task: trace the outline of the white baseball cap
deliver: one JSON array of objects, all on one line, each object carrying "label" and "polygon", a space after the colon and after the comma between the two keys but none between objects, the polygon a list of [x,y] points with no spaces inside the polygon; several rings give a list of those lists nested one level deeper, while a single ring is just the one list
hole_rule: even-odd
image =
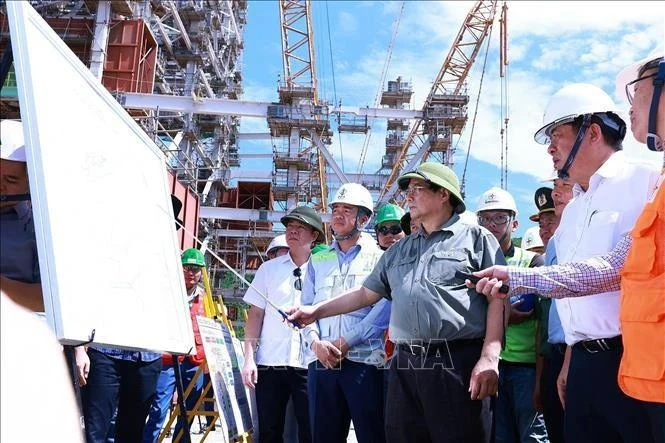
[{"label": "white baseball cap", "polygon": [[22,123],[14,120],[2,120],[0,123],[0,158],[6,160],[21,162],[26,162],[26,157]]}]

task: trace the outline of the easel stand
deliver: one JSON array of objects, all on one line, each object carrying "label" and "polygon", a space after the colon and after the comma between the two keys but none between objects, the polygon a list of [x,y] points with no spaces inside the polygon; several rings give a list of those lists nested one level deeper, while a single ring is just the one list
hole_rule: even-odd
[{"label": "easel stand", "polygon": [[[176,386],[178,390],[178,403],[171,413],[158,438],[158,442],[162,442],[168,434],[175,419],[180,420],[180,428],[183,430],[173,437],[172,443],[184,442],[191,443],[189,427],[195,416],[201,416],[214,418],[211,422],[206,424],[205,431],[201,441],[205,440],[220,416],[218,411],[207,411],[202,408],[204,402],[215,402],[215,398],[207,398],[208,392],[213,389],[211,380],[205,384],[191,412],[186,410],[186,398],[191,395],[197,383],[198,378],[203,376],[204,368],[208,366],[205,361],[198,367],[187,387],[183,390],[182,375],[176,357],[174,363],[174,371],[176,378]],[[202,279],[205,292],[203,296],[205,316],[225,324],[233,335],[233,326],[226,314],[224,306],[215,302],[213,298],[209,278],[205,266],[202,270]],[[250,443],[252,439],[250,433],[246,433],[233,440],[235,442]]]},{"label": "easel stand", "polygon": [[[204,377],[204,372],[205,362],[197,368],[198,369],[182,395],[178,392],[179,398],[177,406],[171,413],[157,441],[161,442],[166,438],[173,423],[177,419],[182,421],[185,416],[186,423],[190,424],[196,416],[209,417],[213,419],[206,427],[200,442],[204,442],[215,424],[220,417],[219,412],[215,410],[211,411],[204,410],[204,404],[207,402],[215,402],[214,398],[207,398],[208,392],[213,389],[211,380],[205,384],[192,410],[188,411],[185,411],[185,399],[192,393],[199,377]],[[173,436],[172,443],[191,441],[183,439],[191,437],[188,432],[181,432]],[[245,434],[236,438],[233,442],[251,443],[252,439],[250,434]],[[181,425],[183,431],[189,428]],[[184,414],[180,412],[184,410]]]},{"label": "easel stand", "polygon": [[[177,357],[173,359],[174,374],[176,383],[176,390],[178,394],[178,406],[177,411],[179,412],[178,417],[182,431],[178,434],[180,435],[184,434],[182,439],[183,443],[191,443],[191,436],[190,436],[188,419],[185,404],[185,392],[183,388],[183,383],[180,365],[178,358]],[[179,441],[178,435],[173,441]],[[169,429],[171,420],[169,420],[169,426],[166,428]]]}]

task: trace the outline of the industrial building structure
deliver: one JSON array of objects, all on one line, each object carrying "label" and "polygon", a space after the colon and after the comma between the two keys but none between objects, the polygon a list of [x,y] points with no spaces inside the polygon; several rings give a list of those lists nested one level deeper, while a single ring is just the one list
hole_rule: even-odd
[{"label": "industrial building structure", "polygon": [[[243,29],[247,21],[247,0],[170,0],[106,1],[80,0],[51,1],[31,0],[32,4],[72,50],[119,101],[164,152],[172,172],[173,190],[184,202],[186,229],[244,276],[258,268],[282,212],[305,203],[325,213],[329,192],[349,181],[360,182],[374,192],[378,203],[403,200],[395,185],[400,171],[412,169],[429,156],[452,166],[454,150],[453,135],[459,135],[467,122],[466,76],[492,26],[498,2],[481,0],[472,6],[420,110],[409,109],[413,92],[411,84],[400,77],[388,83],[374,107],[349,107],[327,102],[319,97],[311,4],[309,0],[279,0],[280,26],[284,72],[273,103],[259,103],[242,101]],[[350,174],[338,166],[329,148],[336,132],[368,133],[375,119],[387,119],[385,150],[378,172]],[[231,180],[231,170],[241,164],[238,142],[245,136],[238,131],[241,117],[266,118],[273,147],[271,182]],[[242,296],[245,287],[213,259],[212,265],[213,285],[227,299]],[[1,92],[0,109],[4,118],[20,118],[15,84],[11,72]],[[0,50],[3,54],[8,48],[9,33],[6,16],[0,11]],[[182,247],[195,245],[183,236]]]}]

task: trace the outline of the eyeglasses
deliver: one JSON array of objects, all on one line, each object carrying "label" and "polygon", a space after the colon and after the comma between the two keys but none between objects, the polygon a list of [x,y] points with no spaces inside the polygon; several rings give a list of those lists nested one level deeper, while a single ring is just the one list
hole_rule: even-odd
[{"label": "eyeglasses", "polygon": [[512,216],[507,214],[502,215],[497,215],[492,217],[486,216],[478,216],[478,221],[480,225],[488,226],[491,222],[495,225],[503,225],[509,222],[512,218]]},{"label": "eyeglasses", "polygon": [[200,270],[203,269],[199,266],[191,265],[184,265],[183,268],[184,272],[189,273],[193,273],[195,274],[202,271]]},{"label": "eyeglasses", "polygon": [[417,185],[413,185],[415,186],[410,186],[406,188],[404,192],[408,196],[418,196],[423,189],[428,189],[428,187],[427,186]]},{"label": "eyeglasses", "polygon": [[383,235],[387,235],[389,234],[396,235],[402,232],[402,228],[398,225],[394,225],[390,226],[382,226],[377,229],[378,233],[382,234]]},{"label": "eyeglasses", "polygon": [[628,100],[631,105],[633,104],[634,96],[634,87],[632,87],[635,83],[639,82],[639,81],[651,78],[656,77],[656,73],[645,76],[639,77],[636,79],[630,82],[625,85],[625,92]]},{"label": "eyeglasses", "polygon": [[297,268],[293,270],[293,276],[297,278],[297,279],[294,283],[294,288],[298,291],[302,291],[302,282],[301,277],[302,273],[300,268]]}]

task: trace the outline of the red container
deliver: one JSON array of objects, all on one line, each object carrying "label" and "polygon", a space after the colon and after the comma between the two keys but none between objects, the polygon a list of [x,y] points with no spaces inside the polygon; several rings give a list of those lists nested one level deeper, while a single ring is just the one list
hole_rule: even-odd
[{"label": "red container", "polygon": [[[93,35],[94,22],[92,19],[74,18],[45,18],[47,22],[59,36],[87,67],[89,65],[89,61]],[[0,58],[10,40],[9,25],[5,14],[0,13]]]},{"label": "red container", "polygon": [[195,239],[198,235],[199,219],[199,200],[198,195],[189,188],[178,181],[172,171],[168,171],[171,194],[172,193],[184,204],[178,217],[184,222],[184,229],[180,229],[178,232],[181,250],[192,248],[199,248],[200,246]]},{"label": "red container", "polygon": [[152,93],[154,84],[158,45],[147,24],[142,20],[124,20],[112,22],[110,26],[107,53],[102,82],[109,91],[133,92],[142,93]]}]

